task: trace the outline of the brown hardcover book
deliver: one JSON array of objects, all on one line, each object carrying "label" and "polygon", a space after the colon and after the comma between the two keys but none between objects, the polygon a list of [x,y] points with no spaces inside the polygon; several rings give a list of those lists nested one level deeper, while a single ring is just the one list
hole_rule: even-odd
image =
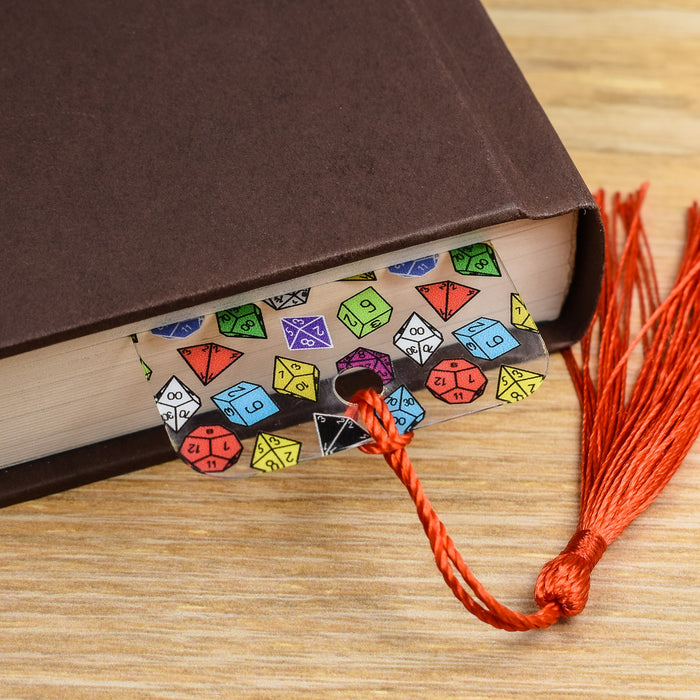
[{"label": "brown hardcover book", "polygon": [[[143,384],[128,335],[166,322],[238,301],[362,271],[371,262],[405,259],[408,252],[481,228],[517,240],[544,240],[553,227],[498,228],[520,221],[559,222],[557,231],[571,229],[566,273],[547,294],[558,302],[530,305],[551,350],[576,341],[587,325],[598,294],[603,257],[601,221],[587,189],[479,2],[472,0],[353,2],[174,2],[137,6],[110,0],[101,3],[5,2],[0,10],[0,95],[0,160],[2,253],[0,266],[0,504],[7,504],[169,459],[172,450]],[[519,257],[510,272],[522,292],[543,276],[546,251]]]}]

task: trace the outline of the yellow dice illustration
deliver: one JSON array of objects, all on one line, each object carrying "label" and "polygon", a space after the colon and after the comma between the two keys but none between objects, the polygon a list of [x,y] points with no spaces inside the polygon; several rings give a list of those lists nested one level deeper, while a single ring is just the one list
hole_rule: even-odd
[{"label": "yellow dice illustration", "polygon": [[277,393],[305,399],[316,402],[319,385],[319,370],[315,365],[297,360],[277,356],[275,359],[273,387]]},{"label": "yellow dice illustration", "polygon": [[301,446],[300,442],[268,433],[260,432],[256,439],[251,462],[251,467],[266,472],[278,470],[298,463]]},{"label": "yellow dice illustration", "polygon": [[498,383],[497,396],[499,400],[509,403],[513,403],[521,400],[534,393],[540,386],[544,380],[544,375],[527,370],[505,365],[500,368]]},{"label": "yellow dice illustration", "polygon": [[538,332],[537,327],[531,315],[527,309],[520,295],[513,293],[511,295],[511,323],[518,329]]}]

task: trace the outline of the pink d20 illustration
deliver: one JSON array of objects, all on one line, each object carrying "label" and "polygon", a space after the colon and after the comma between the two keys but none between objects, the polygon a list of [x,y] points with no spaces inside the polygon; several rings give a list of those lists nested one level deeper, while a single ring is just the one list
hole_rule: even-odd
[{"label": "pink d20 illustration", "polygon": [[381,379],[383,384],[387,384],[394,378],[394,374],[390,356],[388,354],[375,350],[363,347],[359,347],[354,350],[336,362],[336,366],[339,373],[346,371],[353,368],[361,367],[369,369],[375,372]]}]

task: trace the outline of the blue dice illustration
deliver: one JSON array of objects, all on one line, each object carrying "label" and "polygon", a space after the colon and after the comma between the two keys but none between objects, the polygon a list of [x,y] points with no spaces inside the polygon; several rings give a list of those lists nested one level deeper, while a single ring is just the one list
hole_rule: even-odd
[{"label": "blue dice illustration", "polygon": [[420,277],[425,275],[436,267],[439,255],[433,255],[411,261],[391,266],[387,268],[390,273],[406,277]]},{"label": "blue dice illustration", "polygon": [[408,389],[406,386],[402,385],[385,398],[386,403],[393,417],[400,435],[410,431],[425,417],[425,411]]},{"label": "blue dice illustration", "polygon": [[519,346],[519,342],[514,338],[500,321],[482,317],[454,331],[454,335],[457,339],[474,357],[488,360],[492,360],[506,353]]},{"label": "blue dice illustration", "polygon": [[199,330],[202,324],[204,316],[170,324],[152,329],[151,332],[155,335],[166,338],[186,338]]},{"label": "blue dice illustration", "polygon": [[278,407],[261,386],[253,383],[243,381],[213,396],[212,400],[228,419],[231,423],[248,426],[253,425],[278,412]]}]

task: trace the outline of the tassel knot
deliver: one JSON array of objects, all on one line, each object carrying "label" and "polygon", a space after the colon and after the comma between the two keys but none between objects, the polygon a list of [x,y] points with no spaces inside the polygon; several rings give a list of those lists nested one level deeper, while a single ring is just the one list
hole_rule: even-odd
[{"label": "tassel knot", "polygon": [[590,574],[607,548],[607,544],[603,537],[591,530],[586,529],[577,531],[559,555],[545,564],[538,578],[535,588],[535,600],[540,609],[553,602],[559,606],[562,616],[569,617],[577,615],[584,609],[587,602],[590,585]]}]

